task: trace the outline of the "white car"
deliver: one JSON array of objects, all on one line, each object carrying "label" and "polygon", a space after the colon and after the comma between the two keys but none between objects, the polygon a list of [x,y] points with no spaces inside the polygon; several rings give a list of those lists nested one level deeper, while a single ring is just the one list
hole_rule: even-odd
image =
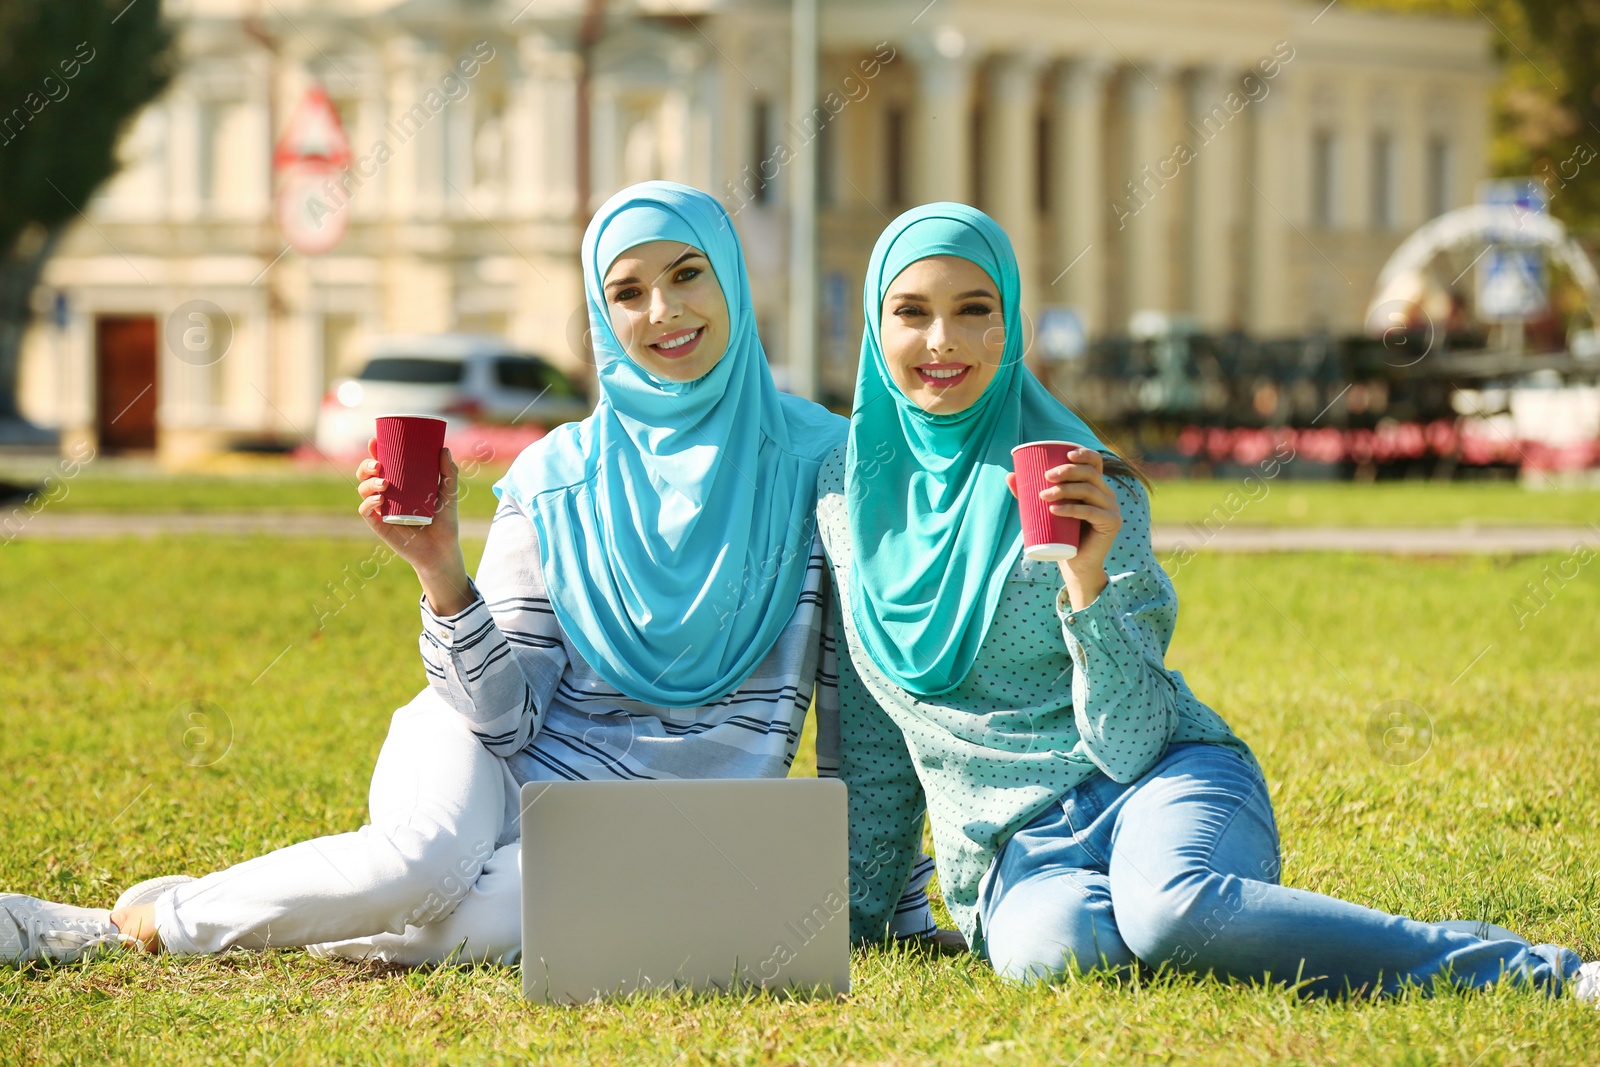
[{"label": "white car", "polygon": [[416,414],[444,416],[449,434],[479,423],[547,428],[588,416],[593,405],[576,383],[544,359],[510,346],[502,337],[469,334],[379,336],[371,342],[365,364],[355,376],[336,380],[322,402],[316,429],[316,448],[327,456],[364,455],[379,414]]}]

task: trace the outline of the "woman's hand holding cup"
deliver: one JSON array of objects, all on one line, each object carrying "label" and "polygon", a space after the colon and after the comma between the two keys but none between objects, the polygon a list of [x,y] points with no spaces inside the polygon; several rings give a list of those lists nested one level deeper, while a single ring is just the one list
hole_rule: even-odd
[{"label": "woman's hand holding cup", "polygon": [[448,448],[441,448],[438,457],[438,489],[431,522],[426,525],[398,525],[383,521],[385,494],[391,487],[379,456],[378,439],[369,439],[369,458],[357,465],[358,493],[362,499],[358,511],[378,538],[416,571],[431,609],[441,617],[455,614],[469,606],[474,599],[468,579],[459,537],[458,500],[459,471]]},{"label": "woman's hand holding cup", "polygon": [[[1104,456],[1096,450],[1051,442],[1064,452],[1050,458],[1066,460],[1042,470],[1042,481],[1035,475],[1030,476],[1023,491],[1032,490],[1047,505],[1051,515],[1082,520],[1075,553],[1068,558],[1059,558],[1059,566],[1074,610],[1082,610],[1096,599],[1107,583],[1105,561],[1122,523],[1118,500],[1104,477]],[[1013,495],[1019,493],[1018,474],[1012,473],[1006,477]],[[1022,445],[1019,450],[1034,446]]]}]

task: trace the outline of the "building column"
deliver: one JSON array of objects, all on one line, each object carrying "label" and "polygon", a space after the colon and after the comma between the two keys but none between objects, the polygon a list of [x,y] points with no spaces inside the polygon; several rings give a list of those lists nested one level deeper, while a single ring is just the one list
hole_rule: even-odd
[{"label": "building column", "polygon": [[1404,85],[1399,91],[1399,110],[1393,130],[1395,139],[1396,227],[1401,232],[1409,232],[1426,222],[1426,148],[1427,140],[1423,95],[1419,84]]},{"label": "building column", "polygon": [[1252,104],[1253,148],[1249,169],[1253,186],[1248,208],[1249,242],[1249,287],[1248,329],[1258,337],[1290,333],[1295,320],[1290,303],[1289,253],[1290,221],[1305,198],[1295,196],[1296,156],[1306,150],[1303,142],[1309,127],[1294,128],[1288,120],[1289,88],[1280,74],[1279,84],[1264,98]]},{"label": "building column", "polygon": [[539,36],[530,34],[517,40],[517,62],[508,91],[505,125],[506,172],[507,176],[506,204],[508,215],[520,219],[532,217],[540,209],[543,190],[539,182],[542,157],[556,151],[556,145],[541,142],[540,109],[543,103],[538,68],[542,42]]},{"label": "building column", "polygon": [[450,102],[437,119],[444,149],[440,178],[440,206],[443,213],[454,216],[477,219],[479,210],[491,216],[499,212],[498,205],[475,196],[479,183],[475,155],[475,141],[479,95],[469,91],[464,97]]},{"label": "building column", "polygon": [[1091,336],[1103,330],[1106,304],[1105,282],[1104,211],[1105,195],[1103,175],[1104,150],[1103,119],[1106,80],[1111,70],[1110,64],[1093,56],[1075,59],[1059,73],[1055,85],[1056,126],[1050,147],[1052,154],[1050,171],[1058,183],[1056,238],[1051,277],[1057,281],[1046,291],[1051,304],[1061,300],[1077,311],[1086,333]]},{"label": "building column", "polygon": [[420,76],[421,46],[414,37],[401,36],[389,40],[385,47],[385,63],[388,69],[386,139],[392,153],[390,161],[384,167],[384,180],[386,184],[386,204],[391,218],[406,219],[416,217],[419,199],[419,146],[409,131],[407,115],[422,91],[422,80]]},{"label": "building column", "polygon": [[918,87],[914,136],[915,169],[911,180],[915,202],[952,201],[971,203],[972,191],[969,187],[973,89],[973,59],[970,45],[952,28],[915,43],[909,49],[917,65]]},{"label": "building column", "polygon": [[1038,52],[1003,56],[993,65],[987,106],[991,145],[983,152],[984,185],[992,202],[992,216],[1008,232],[1017,258],[1025,308],[1033,315],[1042,301],[1039,285],[1039,216],[1036,193],[1037,124],[1039,115],[1039,78],[1047,58]]},{"label": "building column", "polygon": [[[1466,165],[1453,168],[1458,176],[1453,184],[1451,208],[1468,206],[1476,201],[1479,184],[1491,176],[1489,143],[1493,138],[1491,109],[1463,104],[1457,106],[1449,126],[1459,132],[1453,140],[1453,160],[1465,161]],[[1458,83],[1454,86],[1463,100],[1471,100],[1472,83]]]},{"label": "building column", "polygon": [[1229,115],[1221,102],[1234,81],[1228,68],[1206,65],[1195,72],[1191,88],[1190,124],[1196,156],[1193,161],[1192,222],[1189,245],[1189,310],[1204,330],[1216,332],[1235,324],[1232,305],[1234,250],[1232,244],[1236,185],[1234,162],[1244,135],[1217,122],[1216,114]]},{"label": "building column", "polygon": [[1338,160],[1340,171],[1338,178],[1338,219],[1342,229],[1353,231],[1370,230],[1374,206],[1372,199],[1372,140],[1374,126],[1370,119],[1370,86],[1363,80],[1349,77],[1343,86],[1339,109],[1338,138],[1343,147]]},{"label": "building column", "polygon": [[195,219],[201,213],[201,169],[209,162],[201,159],[205,145],[201,134],[202,112],[200,102],[192,92],[180,84],[169,104],[169,118],[166,148],[167,153],[168,197],[167,217],[176,220]]},{"label": "building column", "polygon": [[705,55],[699,55],[693,75],[688,80],[688,132],[686,145],[688,184],[709,191],[714,190],[714,179],[718,146],[715,109],[716,91],[715,68]]},{"label": "building column", "polygon": [[596,76],[590,80],[590,109],[589,113],[590,137],[590,203],[585,210],[595,210],[611,195],[626,185],[626,133],[617,86],[609,80]]},{"label": "building column", "polygon": [[1172,68],[1164,62],[1147,60],[1127,74],[1126,85],[1130,153],[1126,188],[1128,214],[1121,219],[1125,228],[1128,314],[1146,310],[1172,311],[1170,259],[1173,249],[1171,222],[1177,190],[1168,187],[1178,175],[1168,123]]},{"label": "building column", "polygon": [[576,153],[578,148],[577,103],[583,64],[572,35],[537,34],[529,34],[519,41],[519,53],[525,72],[518,89],[518,100],[525,113],[518,121],[519,133],[513,140],[513,173],[527,177],[531,211],[546,218],[569,218],[578,214]]},{"label": "building column", "polygon": [[389,120],[389,102],[381,54],[362,54],[357,77],[360,93],[357,115],[347,129],[351,139],[355,177],[360,184],[351,206],[354,219],[375,219],[386,216],[387,165],[379,161],[376,147],[380,142],[387,143],[392,151],[392,136],[386,128]]},{"label": "building column", "polygon": [[[758,193],[752,161],[754,137],[753,114],[756,96],[754,88],[737,66],[728,58],[730,54],[746,55],[754,43],[750,36],[738,32],[738,26],[724,19],[707,26],[716,56],[709,58],[702,90],[710,118],[711,150],[715,187],[725,207],[738,219],[755,200]],[[741,236],[748,240],[748,232],[741,228]]]},{"label": "building column", "polygon": [[240,150],[246,154],[235,172],[236,187],[231,194],[233,213],[240,217],[253,219],[272,216],[271,156],[274,144],[274,132],[271,128],[271,115],[269,86],[270,72],[264,57],[257,55],[244,60],[239,64],[244,76],[244,89],[241,105]]},{"label": "building column", "polygon": [[692,185],[693,175],[688,155],[692,132],[692,116],[690,96],[680,81],[665,94],[656,119],[660,133],[661,174],[668,180]]}]

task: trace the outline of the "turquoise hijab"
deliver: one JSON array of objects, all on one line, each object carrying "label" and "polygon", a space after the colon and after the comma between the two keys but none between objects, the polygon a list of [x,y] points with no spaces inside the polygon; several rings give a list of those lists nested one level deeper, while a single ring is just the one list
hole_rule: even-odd
[{"label": "turquoise hijab", "polygon": [[[759,337],[740,243],[727,213],[713,197],[684,185],[656,181],[625,188],[602,205],[587,229],[580,252],[600,395],[591,417],[559,428],[523,452],[494,489],[523,505],[537,529],[545,578],[554,613],[568,639],[600,676],[628,697],[665,707],[697,708],[736,689],[767,655],[799,603],[813,542],[816,473],[822,460],[844,437],[846,421],[813,403],[776,391]],[[644,242],[676,241],[706,253],[726,299],[730,328],[726,355],[701,379],[680,384],[655,378],[628,357],[613,328],[603,293],[603,278],[619,254]]]},{"label": "turquoise hijab", "polygon": [[[859,636],[874,664],[901,688],[930,697],[955,689],[970,670],[991,623],[1006,580],[1023,547],[1019,511],[1006,483],[1013,446],[1029,440],[1061,439],[1102,450],[1101,442],[1081,419],[1053,397],[1025,366],[1019,273],[1012,245],[1002,228],[984,213],[960,203],[934,203],[910,210],[892,222],[874,247],[864,286],[865,327],[849,438],[846,495],[853,552],[852,613]],[[883,300],[895,278],[912,263],[933,256],[959,256],[983,268],[999,289],[1006,340],[998,371],[974,406],[955,414],[929,414],[907,398],[891,378],[882,348],[879,325]]]}]

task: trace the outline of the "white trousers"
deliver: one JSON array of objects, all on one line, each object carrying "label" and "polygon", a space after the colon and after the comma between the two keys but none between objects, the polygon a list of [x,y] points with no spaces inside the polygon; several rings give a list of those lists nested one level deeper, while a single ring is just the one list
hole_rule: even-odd
[{"label": "white trousers", "polygon": [[[453,711],[426,689],[394,715],[374,772],[369,793],[370,823],[359,830],[300,842],[167,891],[155,903],[157,933],[169,953],[218,954],[233,948],[308,947],[312,954],[417,966],[447,962],[516,964],[521,951],[520,789],[503,760],[490,754]],[[925,905],[915,913],[896,917],[896,931],[911,934],[932,925]],[[907,891],[921,893],[932,867],[929,862]]]},{"label": "white trousers", "polygon": [[373,774],[369,795],[370,823],[359,830],[300,842],[165,892],[155,905],[157,931],[166,950],[177,953],[217,953],[231,949],[300,946],[429,928],[452,916],[474,893],[492,857],[499,873],[509,857],[511,877],[489,879],[490,886],[509,880],[511,906],[472,909],[486,926],[471,939],[475,948],[492,930],[497,948],[520,945],[516,855],[518,792],[503,760],[491,755],[454,712],[427,690],[396,712]]}]

